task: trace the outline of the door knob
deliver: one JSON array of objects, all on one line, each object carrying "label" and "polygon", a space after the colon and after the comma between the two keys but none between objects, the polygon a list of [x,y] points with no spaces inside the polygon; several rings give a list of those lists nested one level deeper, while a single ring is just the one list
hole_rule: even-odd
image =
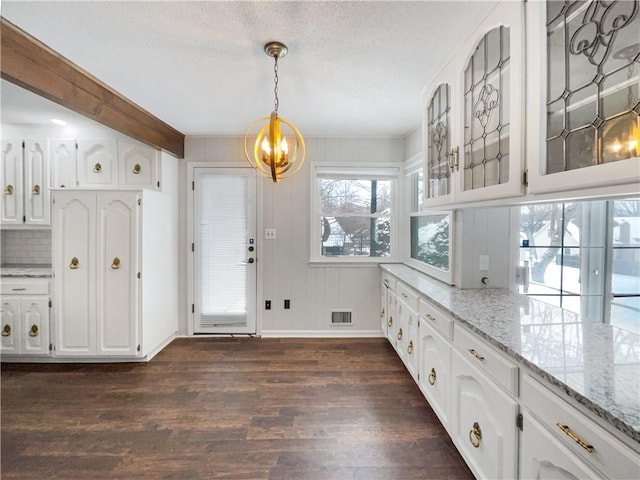
[{"label": "door knob", "polygon": [[34,324],[35,325],[32,325],[29,331],[29,336],[31,337],[35,337],[37,336],[39,331],[38,326]]},{"label": "door knob", "polygon": [[100,173],[102,169],[101,165],[100,163],[96,163],[94,166],[93,171],[95,173]]},{"label": "door knob", "polygon": [[6,323],[2,331],[2,335],[3,337],[7,337],[11,335],[11,326],[7,324]]},{"label": "door knob", "polygon": [[77,269],[78,267],[79,261],[77,257],[73,257],[71,260],[69,267],[71,269]]},{"label": "door knob", "polygon": [[40,186],[36,184],[36,185],[33,186],[32,190],[32,194],[35,195],[39,195],[40,193]]},{"label": "door knob", "polygon": [[133,168],[133,170],[132,170],[134,174],[139,174],[141,170],[141,165],[136,163]]},{"label": "door knob", "polygon": [[112,260],[111,268],[115,270],[120,268],[120,261],[119,257],[114,257],[113,262]]},{"label": "door knob", "polygon": [[8,195],[12,195],[14,191],[14,189],[13,185],[10,184],[6,186],[4,193]]}]

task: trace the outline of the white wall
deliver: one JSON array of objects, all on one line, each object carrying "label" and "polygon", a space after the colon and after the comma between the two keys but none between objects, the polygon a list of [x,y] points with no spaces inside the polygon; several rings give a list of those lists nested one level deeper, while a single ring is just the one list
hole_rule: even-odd
[{"label": "white wall", "polygon": [[[262,228],[276,228],[277,240],[264,241],[259,233],[257,249],[262,272],[258,301],[258,323],[263,335],[377,335],[379,331],[379,291],[380,273],[378,267],[333,267],[309,265],[309,223],[310,219],[309,166],[310,162],[396,162],[400,165],[404,160],[404,141],[400,138],[306,138],[307,156],[304,167],[295,176],[275,184],[261,176],[263,197],[258,201],[258,216],[262,218]],[[241,137],[187,137],[185,144],[185,160],[181,162],[179,170],[180,182],[180,316],[179,334],[186,334],[191,320],[190,307],[187,303],[187,263],[189,256],[187,245],[187,162],[246,163]],[[332,309],[352,310],[353,325],[348,327],[330,327],[330,313]],[[272,310],[264,310],[265,299],[272,300]],[[291,300],[291,309],[283,310],[284,299]]]}]

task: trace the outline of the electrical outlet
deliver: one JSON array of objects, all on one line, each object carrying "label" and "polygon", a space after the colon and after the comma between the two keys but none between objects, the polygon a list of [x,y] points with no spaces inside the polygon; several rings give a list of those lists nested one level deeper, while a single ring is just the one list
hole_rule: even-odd
[{"label": "electrical outlet", "polygon": [[271,302],[270,300],[266,300],[265,303],[265,308],[266,310],[270,310],[271,308]]},{"label": "electrical outlet", "polygon": [[285,299],[284,302],[284,309],[290,309],[290,301],[289,299]]},{"label": "electrical outlet", "polygon": [[265,229],[265,239],[268,240],[275,240],[276,238],[276,229],[271,229],[267,228],[269,229]]}]

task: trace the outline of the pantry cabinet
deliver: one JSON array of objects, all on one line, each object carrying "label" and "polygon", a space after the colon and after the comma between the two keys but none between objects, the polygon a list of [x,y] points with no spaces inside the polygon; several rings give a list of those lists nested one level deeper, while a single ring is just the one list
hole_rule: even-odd
[{"label": "pantry cabinet", "polygon": [[53,354],[58,357],[107,358],[114,357],[127,358],[146,357],[174,336],[177,329],[177,273],[176,198],[170,195],[150,190],[132,191],[61,191],[54,191],[52,236],[53,252],[55,329]]},{"label": "pantry cabinet", "polygon": [[528,122],[527,155],[530,193],[537,194],[600,187],[620,187],[626,184],[629,192],[637,192],[640,185],[640,74],[638,33],[640,29],[640,13],[637,1],[591,2],[541,2],[527,2],[527,118]]},{"label": "pantry cabinet", "polygon": [[90,140],[91,139],[79,139],[77,143],[78,147],[78,188],[91,188],[114,189],[117,187],[118,174],[118,166],[117,143],[115,139]]},{"label": "pantry cabinet", "polygon": [[501,2],[486,18],[479,22],[477,28],[426,90],[423,128],[425,150],[425,207],[463,203],[517,196],[524,194],[523,174],[524,168],[524,36],[524,2]]},{"label": "pantry cabinet", "polygon": [[28,279],[12,280],[8,279],[3,281],[1,286],[2,298],[0,309],[0,352],[4,355],[8,354],[27,355],[45,355],[49,353],[49,280],[43,279]]},{"label": "pantry cabinet", "polygon": [[27,225],[40,226],[50,226],[50,194],[48,177],[49,173],[49,160],[48,141],[42,140],[2,139],[2,166],[0,170],[3,191],[2,212],[2,225],[17,226]]},{"label": "pantry cabinet", "polygon": [[64,188],[68,188],[72,189],[77,187],[77,146],[75,140],[63,139],[52,139],[50,142],[51,164],[51,188],[59,189]]}]

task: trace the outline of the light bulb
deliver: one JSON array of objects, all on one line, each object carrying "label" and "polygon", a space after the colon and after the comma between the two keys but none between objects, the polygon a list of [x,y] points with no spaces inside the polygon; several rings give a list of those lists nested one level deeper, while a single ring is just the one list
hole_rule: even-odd
[{"label": "light bulb", "polygon": [[288,144],[285,136],[283,136],[281,144],[281,149],[285,154],[288,153]]},{"label": "light bulb", "polygon": [[265,135],[261,144],[261,147],[264,152],[268,155],[270,154],[271,150],[267,136]]}]

